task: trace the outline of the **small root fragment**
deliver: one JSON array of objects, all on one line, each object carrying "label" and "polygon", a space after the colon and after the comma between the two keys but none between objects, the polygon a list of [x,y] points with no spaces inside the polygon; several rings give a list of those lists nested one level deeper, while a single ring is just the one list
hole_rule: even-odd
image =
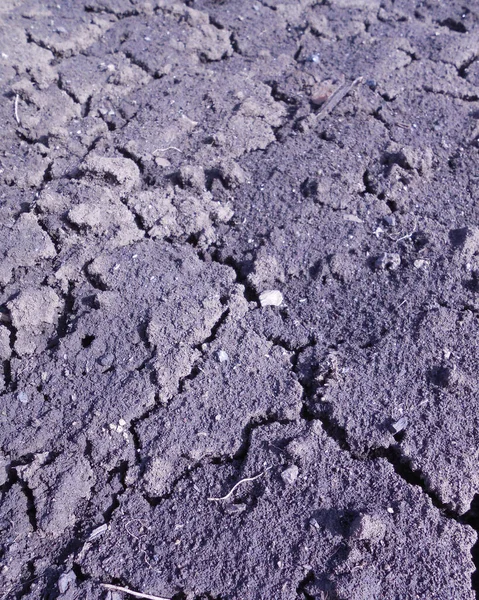
[{"label": "small root fragment", "polygon": [[259,478],[264,475],[267,471],[271,469],[271,467],[267,467],[264,471],[253,477],[249,478],[245,478],[237,482],[230,491],[229,493],[222,497],[211,497],[207,499],[210,501],[220,501],[227,500],[234,492],[237,488],[237,487],[246,482],[250,482],[255,480]]},{"label": "small root fragment", "polygon": [[156,154],[161,152],[165,152],[169,150],[174,150],[180,153],[182,153],[182,150],[174,146],[169,146],[165,148],[159,148],[152,152],[154,153],[151,153],[155,156]]},{"label": "small root fragment", "polygon": [[171,599],[143,593],[133,591],[128,588],[105,583],[101,583],[101,586],[109,590],[114,591],[122,592],[138,598],[142,598],[148,600],[171,600]]}]

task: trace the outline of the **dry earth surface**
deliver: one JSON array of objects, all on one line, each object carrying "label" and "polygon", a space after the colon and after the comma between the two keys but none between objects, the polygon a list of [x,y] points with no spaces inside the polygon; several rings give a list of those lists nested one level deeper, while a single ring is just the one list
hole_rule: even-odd
[{"label": "dry earth surface", "polygon": [[479,527],[479,2],[471,0],[4,0],[0,1],[0,437],[0,594],[2,599],[118,600],[126,594],[103,583],[173,600],[472,600],[479,597],[477,531]]}]

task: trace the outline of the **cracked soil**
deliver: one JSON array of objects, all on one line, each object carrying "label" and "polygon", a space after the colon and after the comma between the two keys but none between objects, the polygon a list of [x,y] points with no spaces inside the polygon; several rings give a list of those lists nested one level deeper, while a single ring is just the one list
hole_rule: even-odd
[{"label": "cracked soil", "polygon": [[479,597],[479,382],[479,3],[472,0],[0,0],[0,474],[0,599],[120,600],[128,591],[176,600],[471,600]]}]

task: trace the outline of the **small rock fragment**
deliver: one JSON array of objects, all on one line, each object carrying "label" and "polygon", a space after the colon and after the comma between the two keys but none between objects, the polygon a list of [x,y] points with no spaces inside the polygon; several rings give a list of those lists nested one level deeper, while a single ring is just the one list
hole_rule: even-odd
[{"label": "small rock fragment", "polygon": [[416,269],[420,269],[421,268],[425,265],[427,261],[423,259],[418,259],[414,261],[414,266]]},{"label": "small rock fragment", "polygon": [[344,214],[343,217],[343,219],[347,221],[356,223],[360,224],[364,222],[362,219],[357,216],[353,214]]},{"label": "small rock fragment", "polygon": [[408,421],[407,417],[404,416],[402,417],[392,424],[392,428],[394,432],[394,434],[397,434],[406,429],[407,425],[408,425]]},{"label": "small rock fragment", "polygon": [[296,465],[292,465],[292,466],[288,468],[281,473],[281,476],[283,480],[286,484],[293,484],[296,480],[298,476],[298,472],[299,472],[298,468]]},{"label": "small rock fragment", "polygon": [[[312,91],[311,98],[311,102],[316,106],[320,106],[326,102],[333,94],[337,87],[334,82],[330,79],[323,81],[315,86]],[[313,58],[309,59],[314,62]]]},{"label": "small rock fragment", "polygon": [[242,513],[246,508],[246,505],[243,503],[233,503],[235,504],[230,504],[226,505],[225,510],[226,513],[233,515]]},{"label": "small rock fragment", "polygon": [[394,215],[387,215],[383,217],[383,219],[384,223],[389,227],[394,227],[396,223],[396,221]]},{"label": "small rock fragment", "polygon": [[89,536],[88,541],[91,541],[96,538],[100,536],[108,530],[108,526],[107,524],[103,524],[92,531]]},{"label": "small rock fragment", "polygon": [[375,264],[376,269],[386,270],[387,269],[391,270],[395,270],[399,267],[401,263],[401,259],[399,254],[395,253],[384,253],[376,259]]},{"label": "small rock fragment", "polygon": [[262,292],[259,296],[259,301],[262,307],[269,306],[280,306],[283,301],[283,296],[281,292],[277,290],[269,290]]},{"label": "small rock fragment", "polygon": [[183,186],[189,186],[197,189],[201,191],[205,189],[205,174],[203,169],[201,166],[193,165],[183,165],[180,169],[179,174],[180,180]]},{"label": "small rock fragment", "polygon": [[70,571],[63,573],[60,577],[58,581],[58,588],[60,593],[63,594],[67,591],[71,584],[74,584],[76,580],[76,575],[71,569]]},{"label": "small rock fragment", "polygon": [[229,359],[229,357],[227,353],[223,350],[219,350],[217,353],[217,358],[220,363],[223,363],[228,361]]}]

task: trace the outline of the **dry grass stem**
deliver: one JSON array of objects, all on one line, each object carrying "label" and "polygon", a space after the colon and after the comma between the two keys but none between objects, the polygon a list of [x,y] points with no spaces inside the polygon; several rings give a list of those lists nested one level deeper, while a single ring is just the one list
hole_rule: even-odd
[{"label": "dry grass stem", "polygon": [[138,598],[142,598],[148,600],[170,600],[172,599],[157,596],[148,594],[141,593],[133,591],[125,587],[102,583],[101,585],[108,590],[122,592],[133,596]]},{"label": "dry grass stem", "polygon": [[255,480],[259,478],[264,475],[267,471],[271,469],[271,467],[269,467],[259,474],[253,477],[249,478],[245,478],[237,482],[230,491],[229,493],[222,497],[211,497],[207,499],[210,501],[218,501],[227,500],[234,492],[237,488],[237,487],[246,482],[250,482]]}]

